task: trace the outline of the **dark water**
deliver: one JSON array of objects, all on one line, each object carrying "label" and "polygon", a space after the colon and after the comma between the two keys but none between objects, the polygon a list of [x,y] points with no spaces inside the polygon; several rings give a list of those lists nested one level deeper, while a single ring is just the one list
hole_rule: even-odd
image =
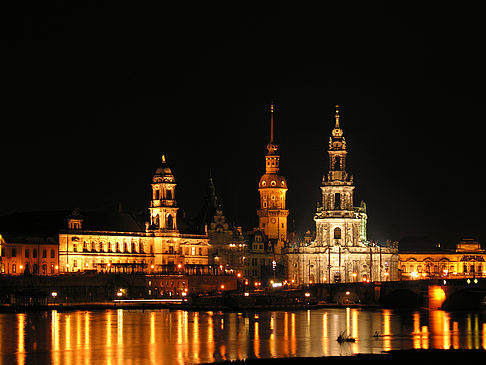
[{"label": "dark water", "polygon": [[[0,314],[0,364],[48,363],[59,364],[185,364],[251,358],[339,355],[346,355],[360,353],[379,353],[383,350],[421,348],[461,348],[470,349],[486,347],[486,317],[484,313],[450,313],[442,311],[421,311],[399,312],[391,310],[364,310],[348,309],[318,309],[306,311],[269,311],[256,314],[157,310],[151,311],[121,310]],[[336,339],[340,332],[345,331],[356,339],[355,343],[339,344]],[[379,333],[380,337],[372,337],[375,332]]]}]

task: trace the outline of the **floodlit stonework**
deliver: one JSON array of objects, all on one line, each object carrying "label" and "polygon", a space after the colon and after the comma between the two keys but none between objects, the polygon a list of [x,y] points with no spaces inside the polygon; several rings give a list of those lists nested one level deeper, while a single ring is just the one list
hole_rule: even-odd
[{"label": "floodlit stonework", "polygon": [[285,266],[288,282],[297,285],[319,283],[397,280],[398,276],[397,264],[398,260],[398,249],[396,245],[379,246],[367,240],[366,229],[367,220],[366,205],[362,202],[359,207],[354,207],[353,202],[354,183],[353,177],[346,172],[346,160],[347,154],[345,137],[339,123],[339,111],[336,107],[335,122],[329,141],[329,171],[323,178],[321,187],[322,193],[322,206],[317,209],[314,218],[316,225],[316,237],[314,241],[297,247],[290,247],[285,249]]},{"label": "floodlit stonework", "polygon": [[153,176],[152,187],[152,198],[149,209],[151,220],[144,225],[137,222],[129,215],[117,214],[116,220],[124,220],[117,225],[125,229],[109,228],[109,224],[100,224],[104,229],[97,227],[93,229],[84,226],[90,223],[89,218],[85,219],[79,212],[74,211],[68,219],[67,228],[59,234],[59,266],[60,272],[67,272],[91,270],[110,272],[134,272],[141,271],[151,273],[201,273],[208,270],[208,239],[206,235],[200,234],[186,234],[179,231],[177,223],[177,204],[175,198],[175,179],[166,161],[162,155],[162,163]]}]

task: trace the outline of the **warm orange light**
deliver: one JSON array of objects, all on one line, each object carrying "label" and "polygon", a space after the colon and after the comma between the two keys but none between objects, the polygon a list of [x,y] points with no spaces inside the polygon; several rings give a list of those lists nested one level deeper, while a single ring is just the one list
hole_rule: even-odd
[{"label": "warm orange light", "polygon": [[181,264],[178,264],[178,265],[179,270],[182,266]]},{"label": "warm orange light", "polygon": [[240,278],[241,277],[241,273],[237,273],[237,277]]}]

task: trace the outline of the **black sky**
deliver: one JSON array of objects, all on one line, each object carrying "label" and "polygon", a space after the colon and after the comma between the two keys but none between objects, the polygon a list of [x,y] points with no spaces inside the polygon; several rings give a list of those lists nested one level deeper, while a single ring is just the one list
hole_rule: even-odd
[{"label": "black sky", "polygon": [[247,230],[257,225],[257,184],[264,171],[264,158],[269,137],[269,103],[275,100],[275,132],[281,158],[281,173],[288,179],[288,204],[298,234],[314,227],[312,218],[320,193],[321,179],[327,168],[327,143],[333,123],[334,104],[341,105],[341,120],[348,145],[348,169],[356,181],[355,204],[366,200],[369,215],[368,236],[376,240],[399,240],[408,236],[420,236],[451,247],[462,237],[473,237],[485,244],[483,162],[483,138],[485,66],[484,25],[479,8],[466,8],[453,2],[439,2],[426,8],[408,3],[400,7],[368,2],[361,5],[342,4],[316,8],[275,4],[266,8],[209,9],[123,8],[115,4],[58,5],[52,9],[34,8],[2,13],[0,44],[2,50],[0,164],[0,214],[25,211],[102,207],[120,201],[133,210],[145,210],[150,198],[150,181],[162,153],[166,155],[178,182],[177,200],[189,216],[197,214],[203,203],[210,168],[227,214]]}]

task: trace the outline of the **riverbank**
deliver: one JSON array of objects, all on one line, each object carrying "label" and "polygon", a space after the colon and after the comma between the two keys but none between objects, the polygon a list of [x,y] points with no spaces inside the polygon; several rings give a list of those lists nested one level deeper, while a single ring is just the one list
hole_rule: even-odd
[{"label": "riverbank", "polygon": [[[251,359],[219,362],[216,364],[229,364],[234,365],[243,364],[247,365],[260,364],[296,364],[303,361],[307,364],[323,364],[365,363],[367,360],[374,364],[379,363],[390,363],[390,361],[397,361],[421,363],[438,363],[442,362],[447,363],[470,361],[475,361],[484,360],[486,356],[486,350],[482,349],[474,349],[470,350],[464,349],[451,349],[447,350],[433,349],[416,349],[412,350],[398,350],[386,351],[380,354],[358,354],[350,356],[334,356],[312,357],[278,358],[271,358]],[[208,365],[215,363],[207,363]]]}]

